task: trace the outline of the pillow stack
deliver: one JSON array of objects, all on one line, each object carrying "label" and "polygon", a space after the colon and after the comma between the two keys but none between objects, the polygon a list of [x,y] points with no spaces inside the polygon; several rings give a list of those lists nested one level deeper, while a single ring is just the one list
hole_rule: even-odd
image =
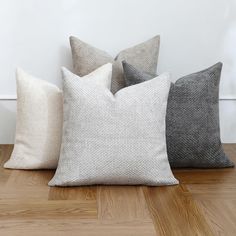
[{"label": "pillow stack", "polygon": [[224,153],[220,139],[219,116],[219,85],[222,63],[217,64],[203,71],[186,76],[172,84],[168,72],[157,76],[156,72],[160,38],[158,36],[129,49],[124,50],[114,59],[107,53],[79,40],[75,37],[70,37],[75,74],[62,67],[63,91],[53,85],[28,75],[20,69],[17,70],[17,125],[14,150],[9,160],[3,167],[15,169],[50,169],[57,168],[55,175],[49,183],[50,186],[75,186],[99,184],[144,185],[158,186],[178,184],[170,168],[215,168],[230,167],[235,166]]}]

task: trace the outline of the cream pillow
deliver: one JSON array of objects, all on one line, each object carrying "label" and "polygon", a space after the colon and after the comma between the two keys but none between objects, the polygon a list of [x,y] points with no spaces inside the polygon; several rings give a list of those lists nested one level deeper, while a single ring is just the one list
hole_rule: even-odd
[{"label": "cream pillow", "polygon": [[[10,158],[4,165],[5,168],[22,169],[45,169],[56,168],[57,166],[60,150],[62,132],[63,108],[63,102],[62,91],[55,86],[45,81],[35,78],[18,68],[16,73],[17,77],[17,120],[15,140],[14,150]],[[108,63],[86,76],[82,78],[91,82],[110,89],[112,69],[112,65]]]},{"label": "cream pillow", "polygon": [[158,186],[156,185],[170,185],[178,183],[171,171],[167,157],[165,133],[165,121],[167,101],[170,86],[169,75],[165,74],[147,82],[137,85],[125,88],[113,95],[108,88],[103,87],[82,79],[73,75],[63,68],[64,115],[63,134],[62,145],[59,162],[55,175],[49,183],[50,186],[70,186],[100,184],[115,184],[130,185],[137,184]]}]

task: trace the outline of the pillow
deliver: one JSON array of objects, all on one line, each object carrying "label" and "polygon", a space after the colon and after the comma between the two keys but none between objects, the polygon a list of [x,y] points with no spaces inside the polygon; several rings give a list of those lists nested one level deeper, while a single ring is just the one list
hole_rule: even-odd
[{"label": "pillow", "polygon": [[165,130],[165,120],[167,101],[170,84],[169,77],[166,73],[158,78],[129,88],[122,89],[114,95],[106,88],[94,84],[88,81],[69,76],[67,69],[63,69],[64,114],[64,120],[62,146],[58,166],[54,177],[49,183],[50,186],[72,186],[83,185],[104,184],[137,185],[135,184],[152,185],[170,185],[179,183],[172,174],[169,164],[166,151]]},{"label": "pillow", "polygon": [[[61,90],[55,86],[45,81],[37,79],[29,75],[22,70],[18,68],[17,73],[17,121],[14,150],[10,158],[4,165],[5,168],[22,169],[47,169],[56,168],[57,166],[60,150],[62,132],[63,102]],[[112,64],[106,64],[90,74],[82,78],[105,87],[110,88],[111,75],[112,71]]]},{"label": "pillow", "polygon": [[[222,66],[222,62],[217,64],[207,69],[184,77],[179,79],[171,86],[167,109],[166,126],[167,150],[171,167],[213,168],[233,167],[234,166],[233,162],[229,160],[223,150],[220,138],[219,117],[219,85]],[[127,86],[135,84],[152,79],[154,76],[145,72],[140,71],[126,62],[123,62],[124,75]]]},{"label": "pillow", "polygon": [[156,73],[158,56],[159,52],[160,37],[156,36],[149,40],[133,47],[126,49],[122,51],[114,58],[107,53],[92,46],[82,41],[75,37],[71,36],[70,39],[74,68],[75,73],[80,76],[84,76],[97,68],[102,65],[109,62],[113,63],[113,67],[112,84],[111,89],[114,94],[116,92],[125,86],[123,75],[123,71],[121,61],[126,60],[134,65],[139,69],[147,71],[151,73]]}]

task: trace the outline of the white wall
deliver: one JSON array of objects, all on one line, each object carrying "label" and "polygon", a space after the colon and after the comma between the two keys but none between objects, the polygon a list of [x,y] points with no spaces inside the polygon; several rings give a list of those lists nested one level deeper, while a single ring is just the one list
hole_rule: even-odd
[{"label": "white wall", "polygon": [[236,110],[236,0],[230,0],[139,0],[4,0],[0,1],[0,143],[13,143],[15,116],[15,101],[6,101],[1,99],[15,96],[15,81],[14,72],[17,65],[37,76],[56,84],[60,85],[60,66],[64,65],[71,68],[71,58],[68,40],[69,35],[74,35],[114,55],[122,49],[143,41],[157,34],[161,34],[161,46],[158,69],[158,73],[166,71],[171,71],[174,80],[183,75],[197,71],[220,61],[224,62],[221,86],[221,98],[231,100],[220,100],[222,138],[224,142],[236,142],[236,126],[235,122]]}]

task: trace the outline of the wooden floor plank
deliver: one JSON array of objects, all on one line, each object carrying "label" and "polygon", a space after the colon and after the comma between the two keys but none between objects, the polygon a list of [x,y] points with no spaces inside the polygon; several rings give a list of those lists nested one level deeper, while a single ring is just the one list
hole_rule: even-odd
[{"label": "wooden floor plank", "polygon": [[13,150],[13,145],[0,145],[0,166],[3,167],[3,164],[9,159],[11,154]]},{"label": "wooden floor plank", "polygon": [[98,205],[99,209],[98,214],[98,218],[101,220],[120,220],[125,221],[123,220],[141,219],[145,220],[146,219],[151,219],[150,216],[141,187],[129,186],[102,186],[98,188]]},{"label": "wooden floor plank", "polygon": [[26,201],[34,199],[35,201],[38,200],[46,200],[48,199],[48,195],[50,188],[45,186],[39,186],[35,187],[29,186],[23,188],[19,185],[20,186],[11,186],[7,185],[9,186],[4,186],[0,187],[0,200],[22,200]]},{"label": "wooden floor plank", "polygon": [[76,200],[80,201],[81,199],[82,201],[89,200],[87,201],[92,200],[96,201],[97,197],[97,187],[95,186],[88,187],[84,186],[85,187],[56,187],[50,188],[48,199],[51,200]]},{"label": "wooden floor plank", "polygon": [[202,208],[207,221],[212,228],[214,232],[214,235],[227,235],[231,236],[232,235],[236,235],[236,213],[235,215],[236,209],[236,200],[222,200],[224,199],[219,200],[213,199],[215,200],[209,199],[207,200],[199,200],[198,203]]},{"label": "wooden floor plank", "polygon": [[158,234],[159,235],[213,235],[212,230],[206,222],[204,215],[201,210],[196,203],[192,198],[190,193],[182,186],[173,186],[171,187],[158,187],[160,188],[145,187],[144,190],[145,196]]},{"label": "wooden floor plank", "polygon": [[54,171],[50,170],[11,170],[11,174],[6,183],[7,186],[19,186],[22,188],[32,186],[30,187],[45,186],[45,188],[48,184],[48,183],[53,176],[54,175]]},{"label": "wooden floor plank", "polygon": [[137,236],[155,236],[156,234],[154,229],[151,223],[147,222],[139,221],[126,221],[122,222],[112,221],[102,221],[102,222],[95,220],[72,220],[62,219],[52,220],[30,220],[26,221],[18,220],[6,220],[0,223],[0,232],[5,236],[11,236],[16,235],[15,232],[17,232],[17,236],[23,236],[27,235],[34,236],[73,236]]},{"label": "wooden floor plank", "polygon": [[198,169],[184,170],[173,170],[173,172],[175,176],[181,183],[182,184],[203,184],[201,183],[208,184],[227,183],[235,183],[236,181],[236,175],[235,168],[228,168],[224,169],[202,169],[196,170]]},{"label": "wooden floor plank", "polygon": [[217,184],[190,184],[186,185],[188,189],[191,193],[195,200],[196,199],[204,199],[213,200],[218,199],[227,200],[225,199],[232,200],[236,200],[236,184],[234,183],[221,183]]},{"label": "wooden floor plank", "polygon": [[5,185],[12,172],[10,170],[6,169],[3,168],[4,163],[9,159],[13,149],[13,145],[0,145],[0,185],[3,186]]},{"label": "wooden floor plank", "polygon": [[77,201],[70,201],[56,200],[58,201],[39,200],[35,201],[35,200],[28,201],[16,200],[0,200],[0,221],[4,219],[11,219],[13,218],[17,220],[24,219],[28,220],[33,218],[34,219],[55,219],[59,218],[80,219],[97,219],[97,208],[96,201],[85,202]]}]

